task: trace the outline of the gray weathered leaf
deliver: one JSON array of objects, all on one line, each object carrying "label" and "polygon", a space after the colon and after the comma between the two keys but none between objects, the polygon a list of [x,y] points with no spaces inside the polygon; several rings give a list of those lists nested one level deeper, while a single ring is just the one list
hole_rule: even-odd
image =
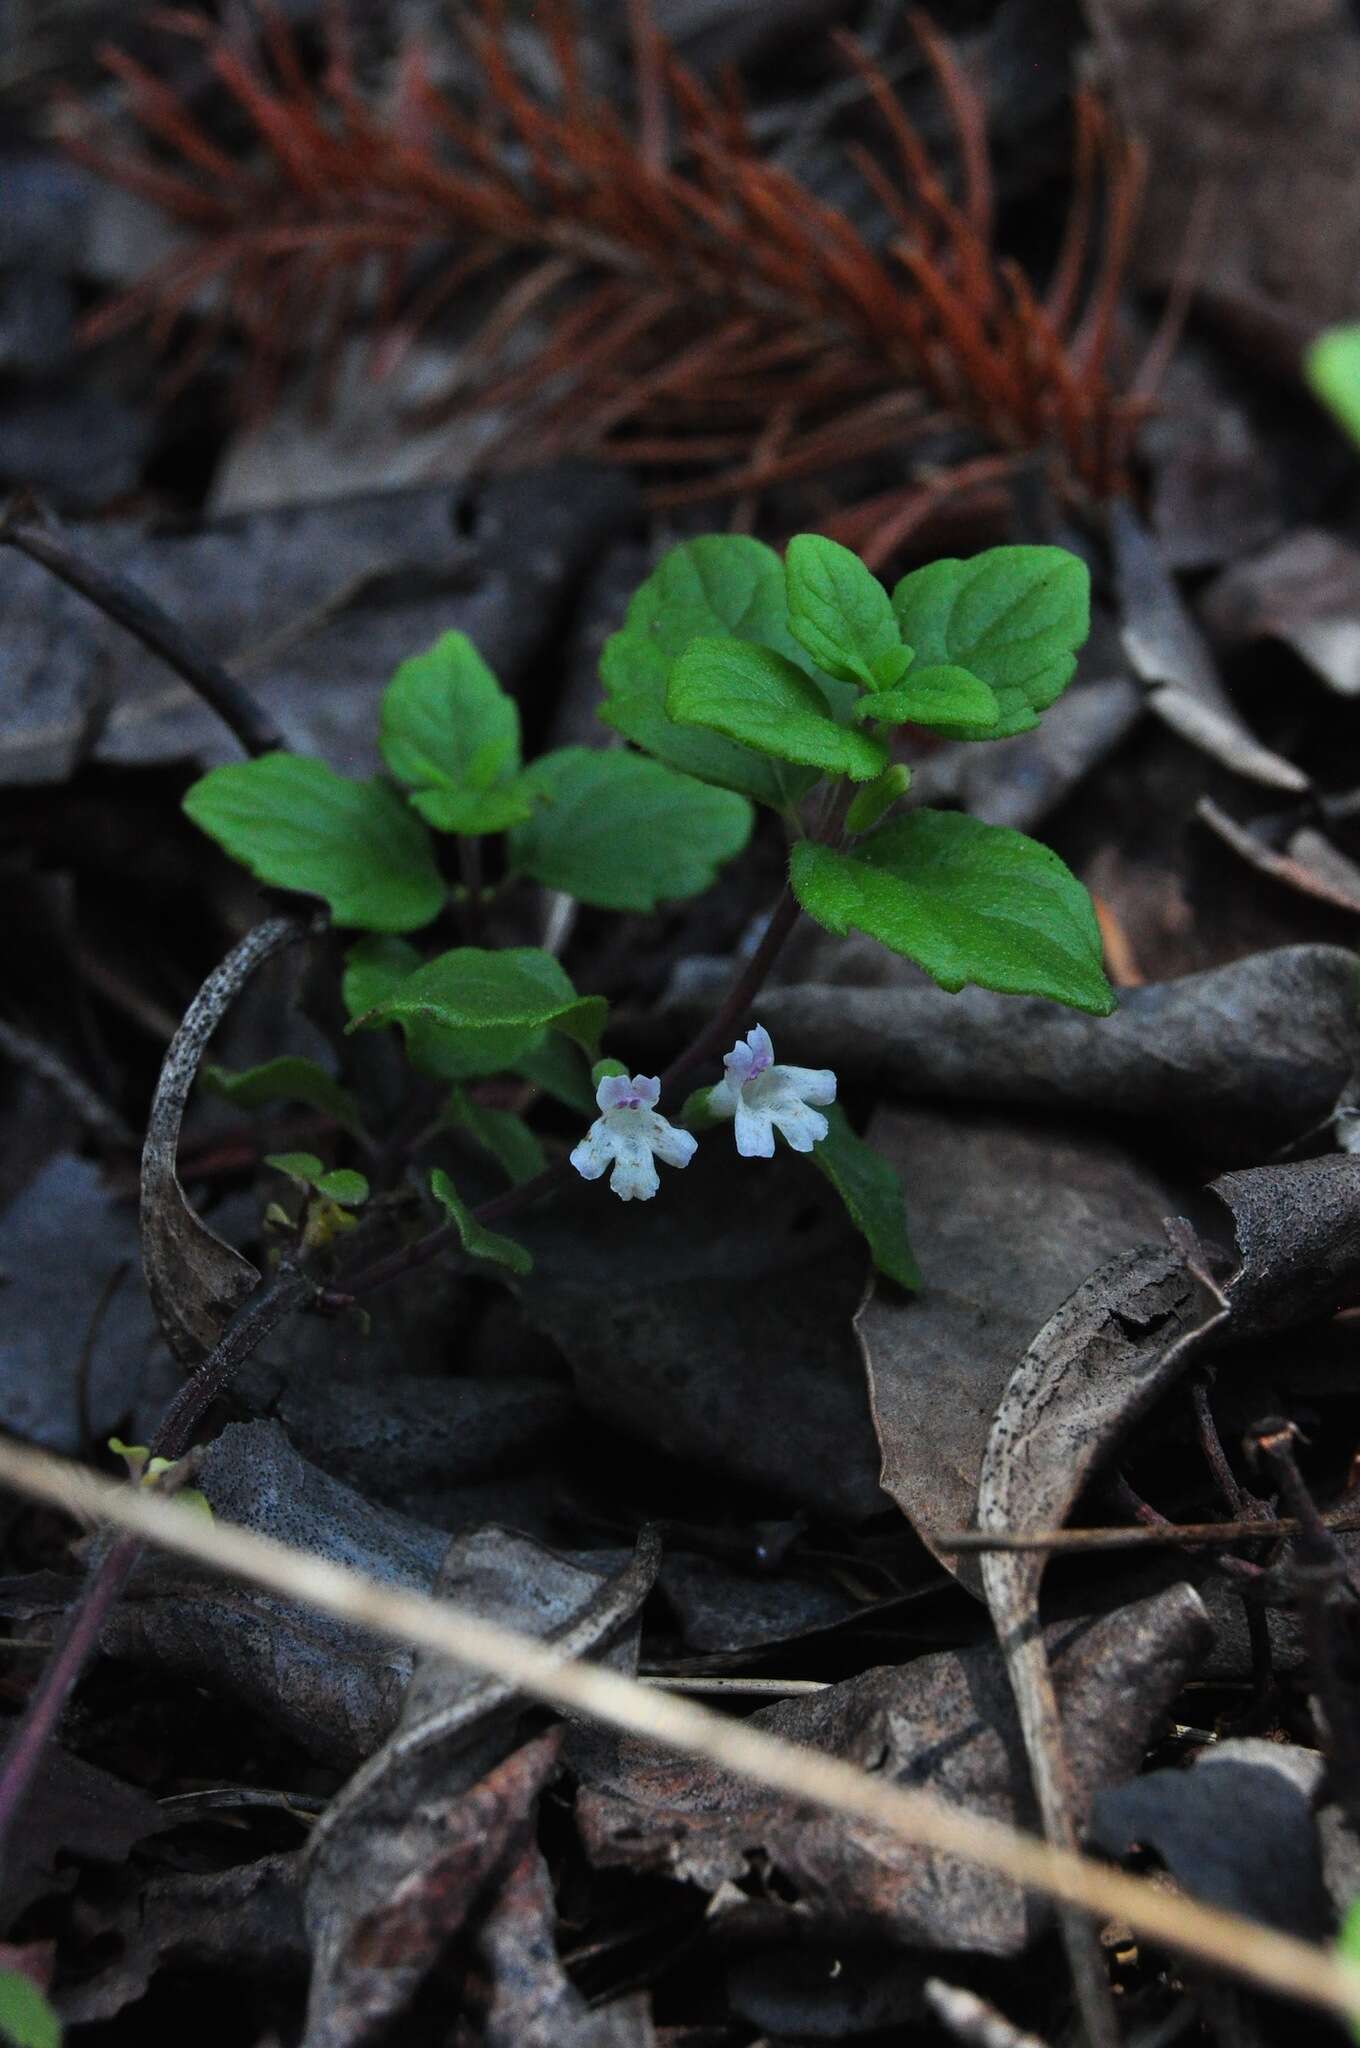
[{"label": "gray weathered leaf", "polygon": [[[1325,1123],[1360,1062],[1360,963],[1349,948],[1307,945],[1275,949],[1177,980],[1120,990],[1118,1010],[1108,1019],[1093,1019],[1049,1003],[968,990],[954,997],[929,987],[797,985],[771,987],[760,997],[760,1020],[799,1063],[830,1066],[904,1093],[963,1101],[1006,1103],[1079,1117],[1119,1117],[1174,1144],[1179,1154],[1216,1167],[1255,1164]],[[679,1033],[712,1015],[707,996],[672,1003],[637,1034],[643,1050],[680,1042]]]},{"label": "gray weathered leaf", "polygon": [[1120,598],[1124,646],[1136,673],[1149,688],[1151,708],[1167,725],[1237,774],[1270,787],[1301,793],[1309,787],[1309,776],[1256,739],[1237,712],[1218,679],[1210,652],[1165,568],[1151,536],[1121,501],[1109,508],[1108,521]]},{"label": "gray weathered leaf", "polygon": [[1303,528],[1287,535],[1259,554],[1235,562],[1213,581],[1200,600],[1200,613],[1210,630],[1230,644],[1270,637],[1287,645],[1337,692],[1349,697],[1360,695],[1360,550],[1338,536],[1317,528]]},{"label": "gray weathered leaf", "polygon": [[[883,1483],[928,1545],[936,1530],[964,1527],[971,1522],[983,1458],[997,1405],[1031,1339],[1096,1266],[1160,1229],[1161,1219],[1176,1202],[1163,1184],[1126,1151],[1097,1138],[980,1115],[923,1111],[880,1112],[871,1126],[871,1140],[902,1176],[907,1189],[924,1288],[910,1299],[882,1290],[866,1304],[857,1321],[883,1460]],[[960,1574],[975,1592],[980,1584],[976,1558],[966,1557]]]},{"label": "gray weathered leaf", "polygon": [[[797,1891],[799,1928],[871,1927],[897,1944],[1015,1954],[1043,1924],[1046,1909],[994,1875],[838,1817],[817,1815],[713,1769],[625,1737],[589,1760],[577,1818],[594,1861],[665,1873],[714,1891],[728,1879],[746,1879],[756,1858],[767,1858],[781,1884]],[[1031,1826],[1033,1810],[1013,1703],[998,1648],[991,1644],[928,1656],[902,1668],[876,1668],[826,1691],[758,1710],[752,1723],[781,1736],[865,1764],[886,1781],[909,1785],[991,1818]],[[1111,1614],[1049,1631],[1083,1807],[1096,1788],[1141,1763],[1147,1734],[1206,1648],[1211,1631],[1199,1596],[1185,1584]]]}]

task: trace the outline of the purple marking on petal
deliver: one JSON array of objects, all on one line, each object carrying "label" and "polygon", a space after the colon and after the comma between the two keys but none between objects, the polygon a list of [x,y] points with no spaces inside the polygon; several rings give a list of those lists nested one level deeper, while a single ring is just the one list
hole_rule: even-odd
[{"label": "purple marking on petal", "polygon": [[596,1098],[599,1108],[606,1111],[621,1108],[635,1108],[640,1106],[639,1081],[624,1075],[611,1075],[603,1078],[599,1085]]},{"label": "purple marking on petal", "polygon": [[752,1056],[752,1063],[749,1078],[754,1078],[764,1071],[774,1062],[774,1052],[771,1038],[763,1026],[757,1025],[747,1034],[747,1040]]}]

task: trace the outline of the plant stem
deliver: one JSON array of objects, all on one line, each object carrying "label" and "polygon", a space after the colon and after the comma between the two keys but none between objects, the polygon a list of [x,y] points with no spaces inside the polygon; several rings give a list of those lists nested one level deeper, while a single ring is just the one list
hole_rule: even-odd
[{"label": "plant stem", "polygon": [[[0,1864],[3,1868],[9,1834],[33,1786],[49,1741],[54,1737],[69,1698],[136,1563],[142,1546],[139,1540],[128,1535],[115,1542],[95,1564],[72,1609],[59,1642],[43,1668],[0,1764]],[[221,1338],[169,1404],[152,1441],[151,1455],[179,1459],[188,1449],[197,1426],[240,1364],[251,1354],[271,1329],[314,1291],[314,1283],[294,1267],[284,1266],[254,1293],[231,1320]]]},{"label": "plant stem", "polygon": [[14,546],[81,594],[167,664],[222,719],[248,754],[255,756],[286,749],[287,743],[275,724],[253,695],[138,586],[82,557],[42,515],[34,501],[15,500],[0,517],[0,543]]},{"label": "plant stem", "polygon": [[[716,1050],[743,1019],[797,921],[801,909],[787,884],[752,955],[738,972],[718,1012],[666,1069],[661,1077],[663,1092]],[[345,1288],[327,1289],[319,1296],[319,1306],[336,1312],[425,1264],[459,1241],[456,1225],[446,1222],[361,1269]],[[568,1160],[562,1158],[539,1174],[480,1205],[472,1214],[480,1224],[499,1222],[566,1183],[571,1171]]]}]

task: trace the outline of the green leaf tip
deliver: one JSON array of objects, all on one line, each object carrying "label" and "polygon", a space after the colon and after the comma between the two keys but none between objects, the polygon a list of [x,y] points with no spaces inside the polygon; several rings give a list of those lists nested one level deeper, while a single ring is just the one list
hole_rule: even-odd
[{"label": "green leaf tip", "polygon": [[882,743],[852,726],[839,724],[819,687],[790,660],[770,649],[736,639],[700,639],[694,640],[673,666],[667,692],[667,709],[676,722],[708,727],[774,758],[859,781],[871,781],[884,770],[888,756]]},{"label": "green leaf tip", "polygon": [[785,557],[786,590],[790,631],[817,666],[830,676],[874,690],[896,684],[913,657],[904,642],[888,593],[855,553],[824,536],[803,533],[790,540]]},{"label": "green leaf tip", "polygon": [[410,803],[435,830],[469,836],[503,831],[532,815],[533,795],[520,773],[520,726],[518,708],[465,634],[450,630],[424,653],[399,664],[382,698],[379,745],[390,773],[408,788]]},{"label": "green leaf tip", "polygon": [[1002,738],[1034,727],[1040,713],[1059,697],[1075,670],[1077,652],[1089,633],[1089,572],[1077,555],[1052,546],[1010,546],[990,549],[968,559],[946,558],[909,573],[893,589],[892,604],[904,639],[912,643],[920,669],[962,668],[987,686],[997,698],[1000,716],[990,730],[959,733],[962,738]]},{"label": "green leaf tip", "polygon": [[189,788],[182,805],[191,820],[262,883],[325,900],[336,925],[390,933],[414,930],[431,922],[443,907],[445,892],[426,829],[394,791],[381,781],[355,782],[337,774],[322,761],[281,752],[212,769]]},{"label": "green leaf tip", "polygon": [[856,928],[916,962],[944,989],[954,993],[970,982],[1003,993],[1043,996],[1102,1017],[1113,1010],[1116,1000],[1103,972],[1101,939],[1090,896],[1055,853],[1021,834],[956,813],[923,809],[892,820],[844,852],[806,841],[792,849],[791,882],[801,905],[837,936]]},{"label": "green leaf tip", "polygon": [[511,832],[508,855],[513,869],[590,905],[607,909],[649,911],[661,903],[685,899],[711,887],[720,867],[746,847],[753,821],[749,800],[626,750],[568,747],[546,755],[527,769],[524,780],[538,801],[531,818]]},{"label": "green leaf tip", "polygon": [[813,1147],[812,1159],[842,1200],[850,1220],[867,1242],[875,1268],[904,1289],[918,1290],[922,1279],[909,1243],[904,1195],[899,1175],[886,1159],[853,1131],[840,1104],[829,1104],[824,1111],[829,1127],[827,1136]]},{"label": "green leaf tip", "polygon": [[430,1175],[431,1191],[456,1229],[464,1249],[469,1255],[502,1265],[519,1275],[527,1274],[532,1268],[532,1258],[525,1247],[479,1223],[460,1197],[446,1172],[436,1167]]}]

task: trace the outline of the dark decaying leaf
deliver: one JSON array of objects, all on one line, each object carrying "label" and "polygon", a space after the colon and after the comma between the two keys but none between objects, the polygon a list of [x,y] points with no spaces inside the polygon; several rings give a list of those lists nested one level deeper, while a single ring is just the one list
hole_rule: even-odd
[{"label": "dark decaying leaf", "polygon": [[1151,708],[1172,729],[1238,775],[1266,786],[1298,793],[1309,788],[1309,776],[1259,741],[1246,725],[1219,681],[1211,654],[1157,551],[1156,543],[1122,501],[1115,502],[1107,513],[1120,601],[1122,639],[1132,667],[1148,689]]},{"label": "dark decaying leaf", "polygon": [[[883,1484],[928,1544],[937,1530],[963,1527],[972,1520],[980,1468],[997,1406],[1031,1338],[1095,1267],[1160,1229],[1161,1219],[1177,1203],[1158,1178],[1127,1152],[1098,1138],[981,1115],[971,1117],[924,1111],[878,1113],[870,1139],[904,1176],[924,1285],[910,1300],[882,1289],[857,1317],[883,1462]],[[977,1560],[963,1562],[964,1581],[978,1590]]]},{"label": "dark decaying leaf", "polygon": [[1227,1289],[1234,1332],[1253,1336],[1290,1328],[1354,1304],[1360,1296],[1360,1158],[1333,1156],[1227,1174],[1212,1185],[1230,1212],[1242,1265]]},{"label": "dark decaying leaf", "polygon": [[[58,1154],[9,1205],[0,1221],[3,1325],[0,1329],[0,1425],[15,1435],[68,1454],[82,1450],[83,1425],[102,1436],[135,1415],[151,1420],[175,1383],[154,1365],[155,1329],[137,1269],[137,1233],[132,1209],[111,1199],[94,1164],[70,1154]],[[82,1417],[80,1360],[87,1343],[89,1362]]]},{"label": "dark decaying leaf", "polygon": [[[464,630],[508,687],[521,677],[553,626],[563,596],[630,508],[633,494],[623,480],[605,471],[566,467],[491,481],[471,493],[442,485],[216,520],[192,534],[149,539],[139,527],[109,524],[81,532],[78,545],[100,566],[127,575],[174,618],[190,621],[204,649],[248,678],[267,673],[269,708],[290,745],[352,775],[378,768],[374,692],[402,661],[452,628]],[[0,607],[6,625],[6,661],[0,677],[1,780],[11,784],[62,781],[89,750],[101,761],[130,765],[194,757],[205,763],[237,758],[235,744],[207,708],[133,642],[36,564],[8,549],[0,552]]]},{"label": "dark decaying leaf", "polygon": [[[413,1653],[256,1588],[213,1577],[166,1557],[147,1557],[101,1637],[106,1653],[178,1670],[287,1730],[311,1752],[331,1762],[353,1764],[376,1749],[394,1723],[413,1668]],[[229,1426],[205,1452],[197,1481],[217,1515],[399,1586],[429,1592],[448,1543],[446,1534],[376,1506],[299,1458],[275,1422]]]},{"label": "dark decaying leaf", "polygon": [[301,1868],[297,1853],[279,1853],[221,1871],[180,1873],[153,1879],[96,1929],[105,1941],[116,1936],[120,1951],[91,1977],[61,1992],[56,2004],[67,2025],[83,2025],[110,2018],[144,1996],[154,1977],[163,1969],[183,1968],[214,1971],[261,1988],[283,1979],[296,1984],[306,1968],[306,1948],[301,1915]]},{"label": "dark decaying leaf", "polygon": [[9,1926],[28,1905],[54,1891],[68,1889],[75,1878],[71,1863],[120,1864],[136,1844],[168,1825],[154,1799],[55,1744],[49,1747],[7,1854],[0,1889],[0,1925]]},{"label": "dark decaying leaf", "polygon": [[511,1753],[474,1785],[456,1775],[450,1785],[407,1786],[409,1805],[404,1816],[394,1807],[385,1817],[387,1825],[342,1844],[338,1836],[308,1861],[306,1920],[313,1961],[303,2048],[352,2048],[377,2039],[411,1998],[442,1949],[459,1931],[503,1866],[513,1868],[530,1844],[537,1797],[556,1767],[560,1731],[550,1731]]},{"label": "dark decaying leaf", "polygon": [[833,1576],[820,1578],[783,1566],[774,1571],[740,1570],[722,1560],[668,1549],[661,1568],[659,1586],[675,1612],[686,1648],[696,1652],[728,1652],[788,1641],[847,1619],[862,1604]]},{"label": "dark decaying leaf", "polygon": [[[1087,1833],[1092,1845],[1112,1857],[1124,1856],[1136,1844],[1153,1851],[1185,1891],[1198,1898],[1312,1941],[1326,1940],[1333,1931],[1333,1916],[1323,1880],[1319,1842],[1310,1793],[1282,1768],[1209,1749],[1193,1769],[1161,1769],[1097,1792]],[[1240,1746],[1229,1742],[1222,1749],[1231,1752]]]},{"label": "dark decaying leaf", "polygon": [[165,1339],[179,1362],[192,1369],[216,1343],[231,1316],[259,1283],[259,1270],[209,1229],[189,1203],[177,1174],[177,1155],[184,1110],[207,1044],[258,967],[302,938],[305,927],[291,919],[273,918],[260,924],[213,970],[195,996],[165,1054],[148,1120],[141,1167],[140,1214],[142,1256],[147,1288]]},{"label": "dark decaying leaf", "polygon": [[476,1943],[487,1982],[473,1986],[464,2006],[482,2004],[477,2048],[654,2048],[656,2037],[645,1997],[628,1997],[593,2011],[571,1983],[556,1953],[557,1914],[549,1871],[540,1848],[532,1841],[504,1878],[477,1932]]},{"label": "dark decaying leaf", "polygon": [[[798,1893],[800,1925],[879,1934],[901,1944],[1015,1954],[1044,1922],[1044,1909],[993,1875],[836,1817],[815,1815],[711,1769],[622,1737],[590,1762],[576,1811],[586,1846],[596,1862],[671,1874],[711,1891],[768,1863],[776,1896]],[[903,1668],[876,1668],[824,1692],[758,1710],[752,1722],[782,1736],[860,1762],[887,1780],[930,1789],[936,1796],[992,1817],[1031,1826],[1033,1811],[1023,1746],[1002,1658],[993,1643],[929,1656]],[[1082,1805],[1095,1789],[1140,1763],[1149,1730],[1207,1647],[1211,1628],[1194,1589],[1181,1584],[1111,1615],[1067,1625],[1049,1633]]]},{"label": "dark decaying leaf", "polygon": [[1306,527],[1292,533],[1261,553],[1235,563],[1214,580],[1200,600],[1201,615],[1211,631],[1228,644],[1271,637],[1285,643],[1335,691],[1350,697],[1360,695],[1360,550],[1332,533]]},{"label": "dark decaying leaf", "polygon": [[[1281,947],[1180,979],[1121,990],[1116,1014],[1097,1020],[1049,1003],[967,990],[954,997],[927,987],[776,986],[761,994],[759,1016],[786,1057],[870,1079],[901,1093],[1133,1120],[1144,1135],[1170,1141],[1180,1155],[1215,1167],[1256,1164],[1326,1122],[1360,1060],[1360,974],[1355,953],[1333,945]],[[667,1005],[649,1041],[677,1042],[681,1031],[712,1013],[702,1000],[686,998]]]},{"label": "dark decaying leaf", "polygon": [[556,1340],[571,1365],[579,1398],[589,1410],[679,1459],[723,1473],[833,1516],[861,1520],[882,1505],[873,1435],[850,1323],[864,1287],[865,1257],[836,1200],[810,1165],[788,1154],[771,1163],[739,1160],[725,1131],[711,1137],[686,1171],[668,1182],[666,1203],[632,1204],[599,1229],[583,1229],[583,1208],[609,1198],[603,1189],[578,1190],[572,1199],[527,1217],[519,1233],[534,1254],[534,1271],[520,1286],[526,1312]]},{"label": "dark decaying leaf", "polygon": [[[447,1943],[481,1902],[484,1889],[529,1850],[536,1797],[557,1763],[556,1733],[514,1749],[519,1712],[511,1689],[434,1656],[421,1655],[391,1737],[334,1798],[307,1844],[306,1918],[314,1962],[304,2048],[357,2048],[406,2005]],[[644,1541],[634,1562],[610,1582],[517,1536],[489,1530],[451,1544],[435,1586],[438,1593],[464,1608],[552,1636],[566,1655],[584,1656],[599,1651],[631,1671],[636,1665],[635,1618],[656,1576],[656,1541]]]},{"label": "dark decaying leaf", "polygon": [[1242,824],[1207,796],[1197,803],[1197,815],[1212,831],[1262,875],[1352,915],[1360,913],[1360,868],[1315,828],[1305,826],[1291,832],[1283,849],[1272,843],[1260,829]]}]

